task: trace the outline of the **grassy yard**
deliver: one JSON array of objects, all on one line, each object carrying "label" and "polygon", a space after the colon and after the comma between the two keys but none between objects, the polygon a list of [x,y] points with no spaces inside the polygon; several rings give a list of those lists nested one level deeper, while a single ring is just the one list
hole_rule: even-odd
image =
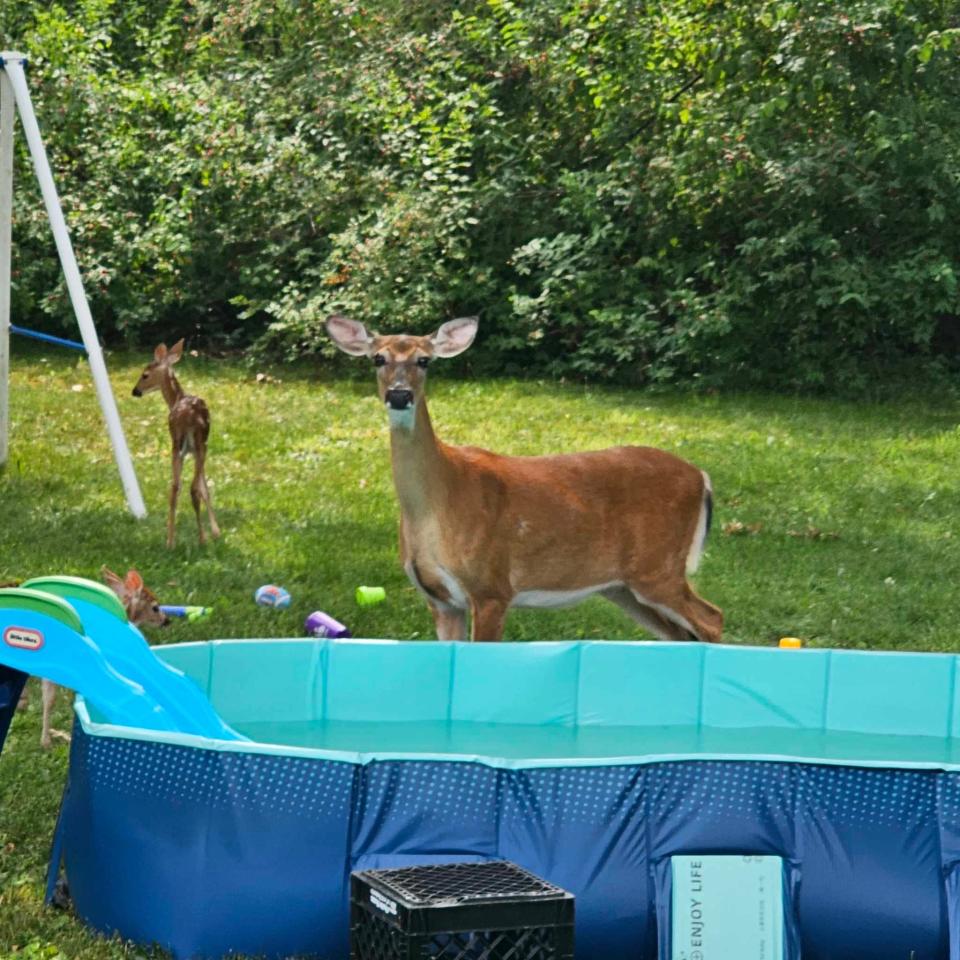
[{"label": "grassy yard", "polygon": [[[213,605],[214,616],[197,624],[178,623],[154,638],[161,643],[221,637],[298,636],[305,614],[320,607],[349,624],[356,636],[430,639],[433,624],[425,606],[408,584],[396,560],[396,514],[389,467],[386,419],[374,396],[373,378],[345,381],[277,368],[261,381],[245,366],[186,357],[179,370],[184,387],[207,398],[214,420],[208,472],[224,539],[203,549],[198,546],[187,491],[182,498],[177,548],[164,549],[165,504],[169,479],[165,405],[157,394],[138,400],[129,395],[146,355],[113,355],[108,361],[150,516],[140,523],[128,516],[86,367],[64,352],[43,351],[16,344],[11,391],[13,422],[10,463],[0,475],[0,581],[56,572],[96,577],[102,563],[122,572],[135,565],[164,602]],[[570,451],[622,443],[652,444],[674,451],[710,471],[717,497],[714,530],[697,581],[699,592],[725,610],[727,641],[770,645],[783,635],[801,636],[810,646],[951,651],[960,649],[960,535],[955,535],[960,408],[956,395],[929,397],[922,390],[893,402],[870,404],[771,396],[687,396],[531,382],[459,382],[439,372],[431,386],[431,410],[438,433],[449,442],[473,443],[516,454]],[[42,909],[42,877],[66,763],[64,745],[45,753],[39,748],[39,689],[33,683],[31,706],[18,715],[0,762],[0,957],[112,958],[151,956],[142,949],[94,938],[67,914]],[[510,639],[633,638],[640,634],[619,610],[597,599],[568,611],[512,613],[506,629]],[[255,607],[253,589],[268,581],[285,585],[294,598],[289,612]],[[357,584],[383,585],[388,602],[361,610],[352,599]],[[57,720],[61,727],[70,723],[66,696],[59,698]]]}]

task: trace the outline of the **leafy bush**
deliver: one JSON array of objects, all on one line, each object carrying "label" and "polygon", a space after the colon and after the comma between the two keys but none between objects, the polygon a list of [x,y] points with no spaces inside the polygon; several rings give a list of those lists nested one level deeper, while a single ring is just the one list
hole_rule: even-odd
[{"label": "leafy bush", "polygon": [[[449,316],[479,312],[490,369],[642,382],[671,380],[823,388],[861,386],[893,363],[932,361],[943,331],[959,326],[960,122],[953,104],[960,79],[960,23],[952,6],[929,0],[805,0],[728,4],[713,0],[680,0],[642,11],[629,0],[472,0],[463,3],[327,0],[79,0],[59,4],[22,0],[0,29],[3,43],[30,53],[32,88],[99,327],[106,334],[140,341],[170,332],[289,354],[329,352],[321,321],[331,310],[345,310],[384,330],[428,328]],[[15,311],[38,325],[73,326],[22,143],[18,164]]]}]

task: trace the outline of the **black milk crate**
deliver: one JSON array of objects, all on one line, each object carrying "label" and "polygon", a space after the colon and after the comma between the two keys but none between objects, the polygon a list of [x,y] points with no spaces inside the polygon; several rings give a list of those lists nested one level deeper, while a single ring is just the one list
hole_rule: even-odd
[{"label": "black milk crate", "polygon": [[574,960],[574,896],[506,860],[476,863],[453,863],[355,872],[351,874],[351,960]]}]

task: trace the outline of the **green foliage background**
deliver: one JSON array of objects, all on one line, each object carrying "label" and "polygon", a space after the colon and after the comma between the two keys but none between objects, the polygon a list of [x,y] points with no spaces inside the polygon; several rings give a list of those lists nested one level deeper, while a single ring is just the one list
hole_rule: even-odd
[{"label": "green foliage background", "polygon": [[[425,329],[453,315],[481,314],[485,349],[474,354],[494,370],[638,382],[669,381],[830,389],[862,388],[894,367],[925,371],[960,344],[960,110],[960,14],[953,0],[755,0],[746,4],[708,0],[419,0],[74,0],[0,0],[0,42],[31,55],[30,82],[100,330],[136,342],[173,331],[223,347],[255,344],[279,356],[328,351],[321,320],[336,308],[384,330]],[[72,320],[22,142],[16,208],[16,317],[37,327],[72,329]]]}]

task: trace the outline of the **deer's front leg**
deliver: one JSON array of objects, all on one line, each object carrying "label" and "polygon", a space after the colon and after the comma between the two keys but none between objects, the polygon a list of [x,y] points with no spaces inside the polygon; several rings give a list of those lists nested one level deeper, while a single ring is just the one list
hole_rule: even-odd
[{"label": "deer's front leg", "polygon": [[509,602],[497,599],[475,600],[471,599],[471,639],[475,641],[494,642],[502,639],[506,616],[509,608]]},{"label": "deer's front leg", "polygon": [[170,491],[167,530],[167,548],[173,548],[175,541],[175,524],[177,503],[181,486],[181,480],[183,465],[183,456],[175,445],[172,457],[172,479]]},{"label": "deer's front leg", "polygon": [[466,612],[452,607],[438,605],[434,603],[429,603],[430,609],[433,616],[438,640],[445,641],[462,641],[467,639]]}]

